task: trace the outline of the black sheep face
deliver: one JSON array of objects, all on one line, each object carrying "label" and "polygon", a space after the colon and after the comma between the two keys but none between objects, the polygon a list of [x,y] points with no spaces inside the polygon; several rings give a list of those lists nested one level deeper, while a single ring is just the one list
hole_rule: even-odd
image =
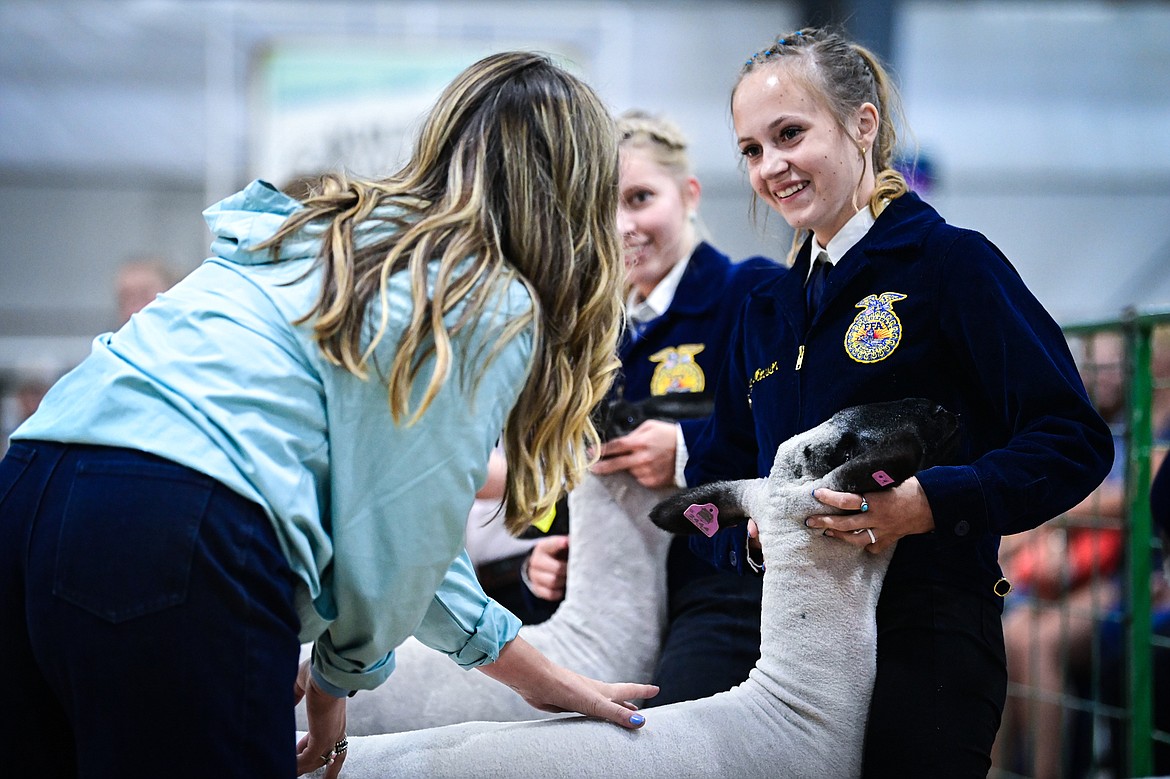
[{"label": "black sheep face", "polygon": [[[826,424],[809,432],[811,440],[796,459],[805,479],[829,477],[835,489],[850,492],[862,492],[893,486],[929,466],[946,462],[953,456],[958,440],[958,418],[939,405],[928,400],[914,399],[860,405],[839,411]],[[810,434],[828,426],[824,434],[819,436]]]},{"label": "black sheep face", "polygon": [[[786,489],[820,480],[822,485],[849,492],[867,492],[892,487],[925,468],[948,462],[958,445],[959,418],[936,403],[921,398],[859,405],[840,411],[824,423],[783,443],[778,449],[774,466],[763,486],[769,492]],[[719,527],[735,526],[749,517],[745,495],[761,479],[707,484],[678,493],[657,505],[649,515],[658,526],[671,532],[686,534],[701,532],[683,513],[690,507],[711,504]]]}]

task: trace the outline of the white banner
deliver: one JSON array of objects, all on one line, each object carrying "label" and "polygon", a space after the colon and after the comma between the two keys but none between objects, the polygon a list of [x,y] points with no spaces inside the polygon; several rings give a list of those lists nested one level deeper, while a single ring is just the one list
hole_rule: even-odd
[{"label": "white banner", "polygon": [[253,80],[250,173],[280,186],[297,177],[344,169],[362,177],[380,177],[396,171],[408,156],[416,128],[443,88],[462,70],[477,58],[465,50],[456,54],[445,53],[437,46],[428,48],[349,43],[332,47],[318,43],[307,44],[281,43],[266,52],[258,61]]}]

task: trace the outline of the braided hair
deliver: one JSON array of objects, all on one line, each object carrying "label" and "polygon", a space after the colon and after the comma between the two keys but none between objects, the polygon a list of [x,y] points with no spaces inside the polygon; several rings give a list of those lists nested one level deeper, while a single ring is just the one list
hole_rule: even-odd
[{"label": "braided hair", "polygon": [[648,150],[659,165],[670,172],[677,180],[682,181],[692,175],[691,165],[688,153],[688,141],[679,128],[668,119],[635,109],[621,114],[617,120],[617,130],[619,142],[619,148],[628,146]]}]

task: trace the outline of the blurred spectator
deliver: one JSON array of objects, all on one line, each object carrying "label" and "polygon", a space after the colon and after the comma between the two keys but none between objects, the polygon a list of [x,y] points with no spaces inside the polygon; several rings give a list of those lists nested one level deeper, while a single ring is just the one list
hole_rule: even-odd
[{"label": "blurred spectator", "polygon": [[115,291],[118,315],[117,327],[125,324],[131,316],[153,301],[158,294],[167,290],[178,280],[178,274],[161,258],[150,256],[129,259],[123,263],[118,270],[115,282]]},{"label": "blurred spectator", "polygon": [[[1094,724],[1058,696],[1066,693],[1124,709],[1127,704],[1125,669],[1129,668],[1124,627],[1127,607],[1121,580],[1126,510],[1125,474],[1127,455],[1124,445],[1126,377],[1121,336],[1113,334],[1090,340],[1082,369],[1089,392],[1115,431],[1116,458],[1110,475],[1092,496],[1064,517],[1019,536],[1005,538],[1001,561],[1016,590],[1004,619],[1011,679],[1020,686],[1011,691],[996,750],[996,766],[1029,776],[1086,776],[1091,764],[1107,764],[1116,776],[1125,775],[1128,736],[1119,718],[1109,718],[1109,738],[1082,738]],[[1158,473],[1151,496],[1155,538],[1170,524],[1164,493],[1170,489],[1170,474],[1164,460],[1170,440],[1170,327],[1155,331],[1151,369],[1155,388],[1151,420],[1154,441],[1150,471]],[[1170,636],[1170,542],[1162,540],[1164,577],[1159,570],[1149,581],[1154,635]],[[1157,730],[1170,731],[1170,651],[1156,645],[1153,651],[1154,724]],[[1170,774],[1170,747],[1158,742],[1154,748],[1155,774]],[[1024,742],[1033,739],[1031,752]]]},{"label": "blurred spectator", "polygon": [[64,372],[63,367],[48,358],[40,360],[27,361],[17,365],[13,371],[11,396],[5,398],[0,419],[0,456],[7,450],[9,436],[16,427],[35,412],[41,400],[50,387]]},{"label": "blurred spectator", "polygon": [[1011,685],[993,756],[995,766],[1041,779],[1053,779],[1063,774],[1061,762],[1071,755],[1064,749],[1066,709],[1059,699],[1072,676],[1083,676],[1089,668],[1094,636],[1120,596],[1119,572],[1124,542],[1121,526],[1124,507],[1126,455],[1124,441],[1125,412],[1124,345],[1119,333],[1099,333],[1088,342],[1081,370],[1085,385],[1099,412],[1114,430],[1115,459],[1109,475],[1095,491],[1066,514],[1025,533],[1004,537],[999,560],[1015,591],[1005,604],[1003,622],[1009,677]]},{"label": "blurred spectator", "polygon": [[281,191],[299,201],[303,202],[311,195],[321,191],[324,173],[307,173],[293,177],[280,186]]},{"label": "blurred spectator", "polygon": [[1152,522],[1154,532],[1160,540],[1161,550],[1162,573],[1165,583],[1170,585],[1170,464],[1170,460],[1164,458],[1153,480],[1150,499]]},{"label": "blurred spectator", "polygon": [[[154,300],[158,294],[168,289],[179,279],[179,275],[160,257],[149,255],[127,259],[118,269],[114,284],[114,296],[117,312],[115,327],[121,327],[135,313]],[[40,360],[30,361],[16,367],[11,382],[11,394],[5,397],[0,416],[0,455],[7,450],[9,434],[37,410],[44,395],[69,366],[63,365],[50,357]]]},{"label": "blurred spectator", "polygon": [[[1154,332],[1152,363],[1154,388],[1152,413],[1153,441],[1150,463],[1152,482],[1149,498],[1153,538],[1157,549],[1150,582],[1151,630],[1154,641],[1151,651],[1151,689],[1154,729],[1165,734],[1170,733],[1170,620],[1170,458],[1166,457],[1170,444],[1170,327],[1164,327]],[[1121,707],[1130,705],[1127,692],[1127,672],[1130,667],[1129,646],[1124,628],[1126,603],[1120,602],[1113,620],[1105,624],[1100,637],[1103,674],[1102,688],[1104,703]],[[1122,722],[1114,719],[1111,723],[1111,746],[1105,762],[1114,776],[1128,775],[1127,755],[1128,735]],[[1170,744],[1163,739],[1152,743],[1154,775],[1170,777]]]}]

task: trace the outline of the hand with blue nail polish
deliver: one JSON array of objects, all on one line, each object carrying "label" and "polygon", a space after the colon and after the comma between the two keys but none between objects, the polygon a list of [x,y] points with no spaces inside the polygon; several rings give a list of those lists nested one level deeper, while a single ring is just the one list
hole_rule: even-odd
[{"label": "hand with blue nail polish", "polygon": [[659,692],[656,685],[632,683],[606,683],[586,677],[555,664],[520,636],[505,645],[495,662],[481,666],[477,670],[515,690],[530,705],[539,710],[549,712],[577,712],[588,716],[606,720],[628,729],[637,729],[645,724],[645,716],[636,713],[637,707],[630,701],[650,699]]}]

